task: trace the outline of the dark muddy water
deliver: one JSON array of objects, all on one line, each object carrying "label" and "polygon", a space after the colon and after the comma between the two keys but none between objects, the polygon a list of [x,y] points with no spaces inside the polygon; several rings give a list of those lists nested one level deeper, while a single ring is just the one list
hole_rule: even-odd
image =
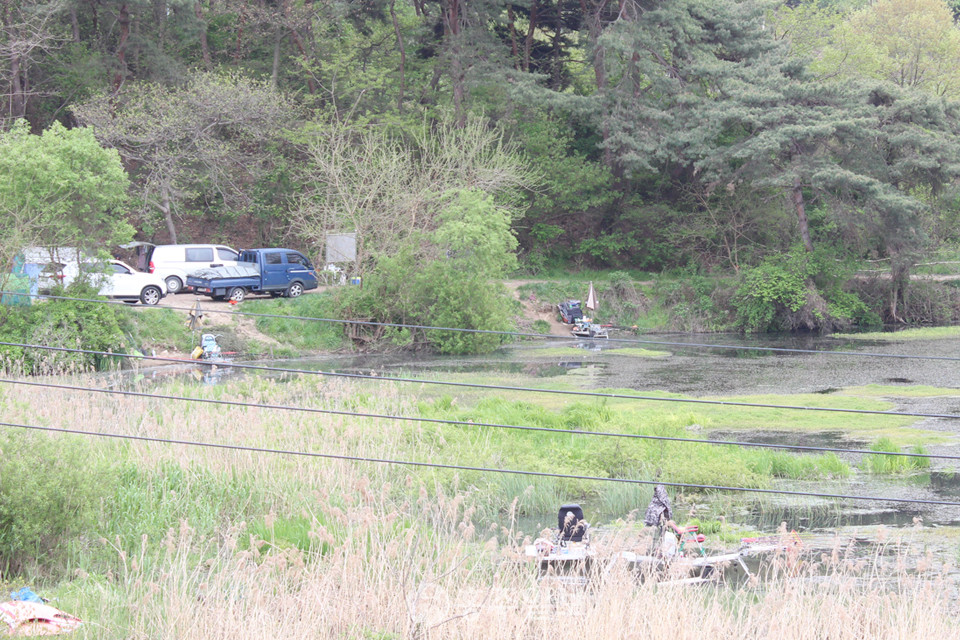
[{"label": "dark muddy water", "polygon": [[[569,352],[577,343],[565,340],[520,343],[482,357],[443,357],[412,354],[323,357],[261,364],[301,369],[317,369],[401,376],[414,374],[441,379],[445,373],[509,374],[556,379],[578,374],[578,385],[590,388],[617,387],[642,391],[663,390],[697,397],[766,394],[816,393],[830,394],[845,387],[875,384],[908,387],[919,384],[960,390],[960,361],[876,357],[869,354],[937,356],[960,356],[960,339],[870,342],[814,336],[781,336],[763,337],[673,335],[652,337],[651,342],[728,344],[739,348],[703,347],[597,341],[583,344],[582,354]],[[926,523],[960,526],[960,507],[865,501],[838,501],[787,496],[747,497],[712,505],[737,521],[767,530],[784,522],[796,529],[878,524],[910,525],[919,517]],[[783,482],[780,489],[882,497],[960,501],[960,464],[956,461],[933,460],[929,474],[893,479],[857,474],[849,480],[813,483]],[[759,432],[712,432],[709,438],[849,448],[869,448],[870,443],[845,436],[842,432],[803,433],[770,431]],[[960,414],[960,397],[897,398],[895,411]],[[960,435],[960,420],[934,418],[917,420],[914,427]],[[670,352],[668,357],[653,358],[618,355],[617,348],[644,348]],[[223,370],[218,374],[189,372],[199,383],[213,384],[238,374]],[[932,453],[960,455],[960,446],[947,444],[927,448]],[[811,349],[818,353],[782,353],[759,348]],[[554,356],[544,349],[560,349],[563,355]],[[859,461],[856,455],[842,455],[852,463]]]}]

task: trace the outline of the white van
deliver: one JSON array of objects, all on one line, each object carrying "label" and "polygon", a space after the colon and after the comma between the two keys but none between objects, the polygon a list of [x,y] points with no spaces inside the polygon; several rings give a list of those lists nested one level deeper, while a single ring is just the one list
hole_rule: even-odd
[{"label": "white van", "polygon": [[222,266],[236,266],[239,255],[237,251],[227,246],[207,244],[189,244],[185,245],[158,245],[149,249],[146,258],[148,272],[162,277],[166,284],[167,292],[173,294],[182,290],[188,277],[203,269]]}]

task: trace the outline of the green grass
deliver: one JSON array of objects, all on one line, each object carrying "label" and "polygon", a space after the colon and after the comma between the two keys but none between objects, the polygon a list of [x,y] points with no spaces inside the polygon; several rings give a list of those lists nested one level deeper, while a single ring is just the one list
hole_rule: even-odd
[{"label": "green grass", "polygon": [[[811,456],[733,446],[723,446],[634,438],[590,437],[585,435],[440,425],[427,427],[420,425],[416,432],[430,431],[430,442],[442,442],[431,458],[437,461],[467,461],[471,465],[610,478],[662,479],[681,483],[766,487],[776,478],[803,479],[845,478],[851,473],[848,465],[832,454]],[[490,397],[471,407],[459,407],[450,397],[431,403],[422,401],[418,407],[423,416],[487,423],[521,425],[563,430],[598,431],[637,435],[698,438],[689,428],[700,420],[694,414],[662,412],[638,421],[634,413],[603,402],[577,402],[557,411],[532,403]],[[469,480],[484,488],[484,495],[521,496],[521,508],[537,512],[551,507],[558,495],[576,496],[617,513],[640,507],[639,497],[646,494],[640,489],[601,482],[571,479],[523,480],[479,474]]]},{"label": "green grass", "polygon": [[832,395],[852,395],[862,397],[908,398],[951,396],[960,395],[960,389],[935,387],[927,385],[886,385],[873,384],[862,386],[845,388]]},{"label": "green grass", "polygon": [[[286,347],[301,352],[328,351],[347,347],[343,323],[326,322],[288,318],[256,318],[256,327],[262,333],[280,342]],[[252,300],[245,302],[245,311],[255,313],[316,318],[334,318],[331,293],[316,293],[292,299],[279,298],[271,300]]]},{"label": "green grass", "polygon": [[672,353],[667,351],[651,350],[642,348],[626,347],[627,348],[605,349],[600,353],[605,355],[616,356],[651,357],[668,357],[672,355]]},{"label": "green grass", "polygon": [[[944,441],[947,436],[941,432],[913,428],[916,420],[908,416],[809,411],[719,404],[725,402],[882,411],[892,411],[896,406],[885,398],[886,394],[868,392],[861,395],[853,388],[834,394],[769,394],[746,396],[705,397],[704,400],[716,400],[718,404],[687,403],[682,400],[698,400],[681,394],[658,391],[639,391],[621,388],[594,388],[597,370],[584,366],[559,378],[537,379],[519,373],[447,372],[442,379],[458,382],[563,390],[577,390],[649,398],[645,400],[622,398],[603,399],[607,406],[622,411],[638,422],[657,420],[665,414],[695,415],[694,423],[705,429],[745,431],[755,430],[832,431],[870,435],[875,437],[892,436],[906,444],[930,444]],[[574,399],[561,394],[533,394],[521,391],[499,390],[498,396],[505,400],[535,404],[546,409],[561,410],[573,402],[596,402],[585,398]],[[461,406],[482,401],[489,393],[483,389],[459,388],[454,394]],[[431,387],[416,387],[420,398],[433,399],[452,393],[449,389]],[[425,379],[435,379],[436,375],[423,375]]]},{"label": "green grass", "polygon": [[575,282],[587,283],[591,281],[595,283],[608,281],[613,273],[626,273],[636,281],[648,281],[657,277],[653,272],[631,269],[590,270],[572,271],[567,264],[551,268],[547,268],[538,272],[536,276],[525,275],[522,271],[512,275],[510,279],[536,279],[546,281]]},{"label": "green grass", "polygon": [[169,349],[181,351],[190,351],[194,345],[194,337],[186,323],[183,315],[171,309],[160,309],[156,308],[142,309],[121,307],[121,311],[127,316],[133,329],[130,335],[131,342],[142,351],[147,352],[151,349]]},{"label": "green grass", "polygon": [[889,332],[839,333],[832,336],[839,338],[858,340],[883,341],[893,342],[919,340],[928,340],[960,337],[960,326],[943,326],[941,327],[925,327],[906,329],[899,331]]},{"label": "green grass", "polygon": [[[863,466],[869,473],[886,475],[912,473],[930,469],[930,458],[882,455],[869,455],[864,458]],[[871,451],[894,453],[903,451],[891,439],[883,437],[871,446]],[[924,447],[918,445],[911,448],[911,453],[923,454],[928,453]]]},{"label": "green grass", "polygon": [[752,470],[776,478],[781,478],[811,480],[827,478],[848,478],[851,474],[851,468],[833,453],[799,456],[786,451],[765,449],[756,453],[748,462]]},{"label": "green grass", "polygon": [[[319,540],[311,534],[315,526],[313,520],[302,515],[291,517],[278,517],[274,515],[269,515],[248,525],[247,530],[248,536],[241,539],[240,549],[250,549],[251,537],[263,541],[274,549],[298,549],[304,552],[317,552],[323,554],[328,553],[332,548],[330,544]],[[324,522],[324,527],[330,523]]]}]

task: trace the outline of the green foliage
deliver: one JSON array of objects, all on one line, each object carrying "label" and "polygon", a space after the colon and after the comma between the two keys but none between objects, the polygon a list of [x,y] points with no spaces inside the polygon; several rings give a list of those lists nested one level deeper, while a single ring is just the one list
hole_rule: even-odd
[{"label": "green foliage", "polygon": [[872,317],[865,303],[854,294],[843,290],[842,285],[845,280],[846,268],[824,250],[811,253],[799,249],[790,254],[768,258],[757,267],[744,270],[733,303],[736,313],[736,323],[741,330],[763,332],[767,331],[803,329],[810,330],[828,330],[845,327],[859,322],[868,323]]},{"label": "green foliage", "polygon": [[729,330],[731,324],[729,302],[731,285],[728,278],[704,275],[696,268],[686,268],[678,270],[670,275],[657,278],[651,293],[654,305],[646,316],[637,323],[641,329],[664,329],[696,332]]},{"label": "green foliage", "polygon": [[[866,455],[863,461],[864,468],[870,473],[877,474],[905,474],[925,470],[930,467],[930,458],[883,455]],[[873,451],[892,453],[898,453],[902,451],[889,437],[882,437],[869,448]],[[922,454],[928,453],[922,445],[917,445],[911,448],[911,453]]]},{"label": "green foliage", "polygon": [[[514,302],[498,279],[516,267],[516,240],[511,232],[508,214],[495,204],[492,197],[476,191],[465,190],[447,194],[447,205],[441,214],[439,228],[428,236],[416,236],[423,246],[404,245],[396,255],[382,256],[366,278],[362,289],[357,288],[342,290],[338,301],[342,316],[359,319],[372,318],[380,321],[499,331],[511,330]],[[456,354],[488,352],[503,343],[503,336],[479,333],[428,331],[419,339],[443,353]],[[404,344],[413,336],[407,331],[389,330],[376,336]]]},{"label": "green foliage", "polygon": [[737,293],[737,322],[744,330],[760,332],[781,329],[776,323],[778,314],[785,312],[797,313],[806,303],[808,292],[806,281],[806,273],[794,271],[768,261],[760,266],[745,271],[742,277],[742,283]]},{"label": "green foliage", "polygon": [[6,430],[0,434],[0,568],[17,573],[35,563],[51,567],[63,562],[72,547],[91,533],[102,505],[112,495],[116,480],[108,459],[95,454],[89,440],[75,436],[59,437],[55,435]]},{"label": "green foliage", "polygon": [[116,151],[102,148],[89,128],[68,129],[56,123],[39,135],[31,134],[27,122],[20,120],[9,130],[0,132],[0,175],[6,176],[0,183],[0,235],[5,242],[11,234],[49,247],[92,247],[104,244],[112,245],[130,240],[135,230],[125,219],[122,209],[129,181]]},{"label": "green foliage", "polygon": [[[113,305],[96,302],[77,302],[69,300],[48,300],[28,307],[0,307],[0,335],[4,341],[25,343],[94,351],[123,353],[128,347],[127,334],[133,329],[125,310]],[[53,373],[102,369],[117,363],[111,356],[8,347],[0,347],[0,352],[10,366],[35,373]],[[59,293],[68,297],[97,298],[98,294],[90,285],[78,280]]]}]

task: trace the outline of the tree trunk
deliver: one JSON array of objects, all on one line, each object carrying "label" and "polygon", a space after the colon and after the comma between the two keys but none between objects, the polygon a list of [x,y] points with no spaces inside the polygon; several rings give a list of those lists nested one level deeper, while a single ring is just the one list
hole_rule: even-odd
[{"label": "tree trunk", "polygon": [[71,25],[72,37],[72,41],[78,44],[81,40],[80,30],[77,13],[76,6],[71,5],[69,11]]},{"label": "tree trunk", "polygon": [[[295,28],[290,31],[291,37],[299,52],[304,59],[315,58],[315,56],[309,55],[302,38],[298,30]],[[307,72],[307,86],[309,94],[314,95],[317,91],[317,86],[313,74],[308,67]]]},{"label": "tree trunk", "polygon": [[802,190],[802,185],[800,177],[796,176],[794,180],[794,184],[792,188],[792,200],[798,219],[800,233],[805,249],[809,252],[813,252],[813,247],[810,235],[807,216],[806,217],[804,197]]},{"label": "tree trunk", "polygon": [[113,85],[115,90],[119,89],[122,85],[127,75],[126,54],[127,44],[130,34],[131,17],[129,11],[129,7],[127,3],[121,3],[117,20],[120,31],[120,36],[116,51],[118,67],[114,77]]},{"label": "tree trunk", "polygon": [[515,15],[513,9],[513,5],[508,3],[507,8],[510,27],[511,46],[512,58],[514,62],[514,67],[516,70],[520,70],[519,52],[517,38],[518,36],[515,21]]},{"label": "tree trunk", "polygon": [[208,31],[207,23],[203,16],[201,4],[199,0],[195,4],[195,14],[200,26],[200,41],[202,56],[204,67],[208,70],[212,70],[213,66],[212,57],[210,50],[207,31]]},{"label": "tree trunk", "polygon": [[[599,41],[602,30],[602,23],[601,16],[609,0],[600,0],[593,3],[594,9],[592,14],[588,7],[586,0],[580,0],[580,5],[584,16],[589,22],[588,30],[590,43],[594,48],[592,59],[598,95],[603,98],[607,88],[607,79],[605,67],[605,51]],[[613,159],[611,151],[606,144],[610,137],[609,126],[604,117],[601,129],[603,141],[603,161],[605,166],[613,168]]]},{"label": "tree trunk", "polygon": [[21,118],[25,115],[25,111],[26,101],[22,79],[21,59],[19,54],[14,52],[11,56],[10,63],[10,71],[11,75],[10,84],[9,109],[9,116],[14,119]]},{"label": "tree trunk", "polygon": [[177,234],[172,215],[169,190],[165,185],[161,189],[161,199],[158,207],[163,215],[169,234],[170,234],[171,244],[178,244]]},{"label": "tree trunk", "polygon": [[405,62],[406,60],[404,44],[397,16],[395,10],[395,0],[390,0],[389,7],[400,54],[400,84],[398,100],[398,113],[403,114],[403,104],[405,88]]},{"label": "tree trunk", "polygon": [[560,91],[562,83],[562,68],[560,63],[562,36],[562,15],[558,6],[557,26],[553,40],[552,63],[552,89],[555,91]]},{"label": "tree trunk", "polygon": [[449,46],[450,64],[450,73],[453,90],[454,118],[456,126],[460,128],[464,127],[466,123],[465,98],[466,94],[465,85],[465,77],[461,57],[461,0],[445,0],[444,23],[447,41]]},{"label": "tree trunk", "polygon": [[244,28],[246,20],[246,14],[242,4],[239,12],[236,37],[233,58],[235,64],[239,63],[242,55],[242,46],[244,34]]},{"label": "tree trunk", "polygon": [[891,256],[891,282],[889,314],[889,318],[891,322],[900,323],[904,322],[903,316],[899,313],[899,309],[906,304],[906,291],[909,284],[909,276],[910,266],[907,262],[902,260],[897,255]]},{"label": "tree trunk", "polygon": [[522,67],[523,71],[529,72],[530,68],[530,59],[534,33],[537,25],[539,4],[537,0],[534,0],[530,9],[528,30],[524,42],[524,53]]}]

